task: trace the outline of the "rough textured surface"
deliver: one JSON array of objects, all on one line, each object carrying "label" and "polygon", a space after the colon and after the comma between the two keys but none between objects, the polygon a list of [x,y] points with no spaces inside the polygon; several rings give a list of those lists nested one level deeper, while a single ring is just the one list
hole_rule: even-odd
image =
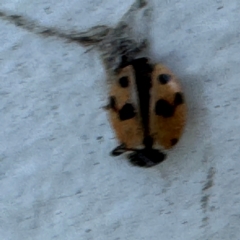
[{"label": "rough textured surface", "polygon": [[[239,182],[240,156],[239,140],[240,124],[239,83],[240,65],[239,50],[240,46],[239,37],[240,5],[239,1],[204,0],[200,1],[182,0],[170,0],[164,1],[152,0],[153,12],[150,35],[151,46],[150,57],[167,65],[181,80],[189,108],[188,124],[183,137],[166,161],[151,169],[143,169],[130,166],[122,155],[113,159],[108,153],[116,144],[114,137],[106,118],[106,113],[100,108],[108,102],[105,93],[105,74],[97,53],[93,51],[85,53],[85,49],[73,43],[68,43],[56,38],[43,38],[14,26],[0,19],[0,109],[1,115],[0,138],[0,235],[2,240],[80,239],[115,240],[134,239],[143,240],[168,239],[201,240],[239,240],[240,209],[240,198]],[[96,24],[112,24],[118,20],[131,5],[125,1],[78,1],[47,1],[41,0],[36,4],[29,0],[15,1],[2,0],[0,4],[1,9],[28,15],[48,26],[57,25],[67,28],[85,29]]]}]

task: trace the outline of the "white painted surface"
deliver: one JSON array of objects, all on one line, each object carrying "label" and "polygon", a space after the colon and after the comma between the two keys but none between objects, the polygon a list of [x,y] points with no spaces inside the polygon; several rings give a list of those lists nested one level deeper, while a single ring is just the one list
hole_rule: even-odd
[{"label": "white painted surface", "polygon": [[[108,122],[106,114],[101,108],[106,103],[105,76],[98,53],[92,51],[85,53],[85,49],[73,43],[66,43],[60,39],[40,37],[0,20],[0,111],[1,115],[0,136],[0,238],[4,240],[17,239],[22,240],[65,239],[123,240],[128,239],[145,240],[181,240],[227,240],[240,239],[240,190],[239,186],[240,152],[240,106],[239,102],[240,82],[240,37],[240,3],[235,0],[224,1],[206,0],[198,1],[184,0],[180,1],[174,0],[164,1],[152,0],[153,14],[149,38],[151,42],[150,57],[155,61],[161,61],[173,70],[181,80],[189,107],[189,118],[184,136],[165,162],[152,169],[143,169],[130,166],[123,157],[111,158],[108,152],[117,145]],[[64,28],[86,29],[97,24],[115,24],[129,7],[132,2],[120,1],[62,1],[56,4],[52,1],[40,1],[36,4],[29,0],[15,1],[1,0],[0,9],[27,15],[47,26],[58,26]]]}]

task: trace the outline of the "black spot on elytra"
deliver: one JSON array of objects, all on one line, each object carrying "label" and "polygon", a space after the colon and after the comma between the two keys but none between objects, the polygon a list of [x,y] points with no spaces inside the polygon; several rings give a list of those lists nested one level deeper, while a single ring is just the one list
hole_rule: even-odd
[{"label": "black spot on elytra", "polygon": [[177,138],[173,138],[172,140],[171,138],[171,146],[173,146],[177,144],[178,140]]},{"label": "black spot on elytra", "polygon": [[129,81],[128,77],[124,76],[126,77],[122,77],[119,79],[119,83],[122,88],[127,88],[129,85]]},{"label": "black spot on elytra", "polygon": [[158,77],[158,81],[162,84],[166,84],[167,83],[171,80],[171,76],[168,74],[160,74]]},{"label": "black spot on elytra", "polygon": [[116,110],[116,98],[114,96],[110,96],[109,99],[109,107],[114,110]]},{"label": "black spot on elytra", "polygon": [[119,112],[119,116],[120,120],[125,121],[123,120],[128,120],[135,117],[136,113],[134,108],[132,104],[128,103],[126,103]]},{"label": "black spot on elytra", "polygon": [[155,111],[156,115],[166,117],[164,118],[172,117],[174,113],[175,108],[170,103],[163,99],[161,99],[157,101],[155,107]]},{"label": "black spot on elytra", "polygon": [[177,106],[184,103],[184,98],[182,93],[181,92],[177,92],[176,94],[175,92],[174,105]]}]

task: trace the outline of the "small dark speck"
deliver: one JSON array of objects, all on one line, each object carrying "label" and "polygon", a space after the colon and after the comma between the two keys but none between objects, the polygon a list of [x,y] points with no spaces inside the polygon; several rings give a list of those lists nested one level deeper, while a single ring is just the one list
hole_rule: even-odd
[{"label": "small dark speck", "polygon": [[77,195],[83,193],[81,192],[83,191],[79,190],[74,194]]},{"label": "small dark speck", "polygon": [[211,180],[209,180],[204,186],[202,190],[203,191],[204,191],[212,187],[213,185],[213,181]]},{"label": "small dark speck", "polygon": [[214,108],[219,108],[220,106],[221,105],[218,105],[214,106]]},{"label": "small dark speck", "polygon": [[55,110],[59,108],[58,107],[57,105],[54,106],[53,107],[52,105],[51,110]]},{"label": "small dark speck", "polygon": [[208,172],[207,179],[207,181],[202,189],[202,191],[204,191],[212,187],[214,183],[214,178],[215,172],[214,168],[211,167]]},{"label": "small dark speck", "polygon": [[9,92],[0,92],[0,95],[5,96],[9,95]]},{"label": "small dark speck", "polygon": [[189,222],[185,221],[183,222],[181,223],[183,224],[187,224]]},{"label": "small dark speck", "polygon": [[141,0],[139,2],[139,8],[142,8],[146,6],[147,5],[147,1]]},{"label": "small dark speck", "polygon": [[167,212],[164,214],[171,214],[171,211]]},{"label": "small dark speck", "polygon": [[19,63],[15,66],[20,67],[24,64],[23,63]]},{"label": "small dark speck", "polygon": [[186,32],[189,33],[193,33],[192,29],[187,29]]},{"label": "small dark speck", "polygon": [[161,215],[165,212],[164,211],[162,208],[159,212],[160,216]]},{"label": "small dark speck", "polygon": [[2,160],[6,159],[6,156],[0,156],[0,161],[4,161]]},{"label": "small dark speck", "polygon": [[12,48],[12,50],[15,50],[19,48],[19,45],[14,45]]},{"label": "small dark speck", "polygon": [[232,104],[228,103],[223,106],[226,107],[227,107],[231,105]]},{"label": "small dark speck", "polygon": [[216,9],[219,10],[223,8],[223,6],[221,6]]},{"label": "small dark speck", "polygon": [[98,135],[97,140],[99,140],[103,139],[103,136],[99,136]]},{"label": "small dark speck", "polygon": [[208,221],[209,218],[208,217],[204,217],[202,220],[203,222]]},{"label": "small dark speck", "polygon": [[216,207],[215,206],[211,206],[210,209],[210,211],[215,211],[216,209]]},{"label": "small dark speck", "polygon": [[92,231],[91,229],[86,229],[85,232],[88,233]]},{"label": "small dark speck", "polygon": [[205,209],[206,209],[206,208],[208,204],[209,199],[209,195],[204,195],[206,196],[203,196],[201,200],[202,208]]},{"label": "small dark speck", "polygon": [[97,162],[92,165],[99,165],[101,163]]},{"label": "small dark speck", "polygon": [[93,154],[95,152],[93,151],[92,151],[87,154]]},{"label": "small dark speck", "polygon": [[87,135],[83,135],[82,134],[81,139],[87,141],[85,140],[89,140],[88,139]]}]

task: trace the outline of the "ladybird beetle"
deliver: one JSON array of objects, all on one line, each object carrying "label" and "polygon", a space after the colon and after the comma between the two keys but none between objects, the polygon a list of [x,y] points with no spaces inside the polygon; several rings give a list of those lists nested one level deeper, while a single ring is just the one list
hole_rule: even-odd
[{"label": "ladybird beetle", "polygon": [[119,69],[114,77],[110,88],[108,109],[110,121],[120,145],[111,152],[111,156],[117,156],[125,152],[131,152],[128,156],[129,161],[134,165],[142,167],[150,167],[158,164],[166,159],[166,154],[160,149],[169,149],[176,145],[182,134],[185,125],[187,110],[180,84],[175,76],[166,66],[159,64],[151,64],[147,58],[139,58],[133,60]]}]

